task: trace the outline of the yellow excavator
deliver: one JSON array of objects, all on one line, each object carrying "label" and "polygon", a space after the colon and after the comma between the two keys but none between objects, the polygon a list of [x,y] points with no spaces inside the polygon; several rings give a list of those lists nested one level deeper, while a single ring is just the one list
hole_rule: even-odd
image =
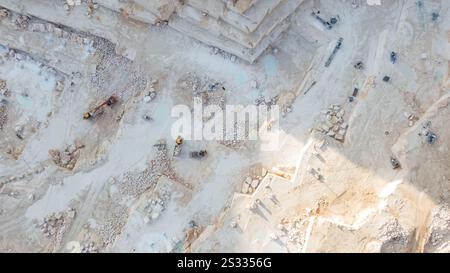
[{"label": "yellow excavator", "polygon": [[181,146],[183,142],[183,138],[180,136],[178,136],[175,141],[175,145],[176,144],[174,148],[173,155],[174,156],[178,156],[181,152]]},{"label": "yellow excavator", "polygon": [[103,108],[106,106],[111,106],[115,104],[118,100],[116,96],[110,96],[109,98],[101,102],[95,107],[91,110],[83,113],[83,119],[90,119],[98,115],[103,112]]}]

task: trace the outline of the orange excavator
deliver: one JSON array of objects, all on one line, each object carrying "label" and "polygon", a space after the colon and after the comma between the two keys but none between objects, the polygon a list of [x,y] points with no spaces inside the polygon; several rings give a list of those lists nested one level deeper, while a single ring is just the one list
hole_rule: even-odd
[{"label": "orange excavator", "polygon": [[83,113],[83,119],[90,119],[102,113],[104,108],[105,107],[114,105],[118,100],[116,96],[110,96],[109,98],[101,102],[95,107],[91,110]]}]

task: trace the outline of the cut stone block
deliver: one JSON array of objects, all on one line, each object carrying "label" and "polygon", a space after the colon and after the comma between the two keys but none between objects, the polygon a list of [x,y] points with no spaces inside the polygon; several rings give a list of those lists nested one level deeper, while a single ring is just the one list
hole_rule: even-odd
[{"label": "cut stone block", "polygon": [[186,5],[180,9],[178,13],[180,17],[201,28],[218,36],[220,35],[232,40],[248,48],[255,48],[265,36],[269,36],[272,31],[296,10],[302,1],[300,0],[286,0],[273,12],[267,16],[256,30],[251,33],[244,32],[228,24],[224,21],[208,16],[204,16],[201,11],[191,6]]},{"label": "cut stone block", "polygon": [[145,22],[150,24],[154,24],[161,20],[159,16],[146,9],[142,6],[133,2],[123,2],[119,0],[97,0],[98,4],[104,7],[112,10],[128,17],[132,19]]}]

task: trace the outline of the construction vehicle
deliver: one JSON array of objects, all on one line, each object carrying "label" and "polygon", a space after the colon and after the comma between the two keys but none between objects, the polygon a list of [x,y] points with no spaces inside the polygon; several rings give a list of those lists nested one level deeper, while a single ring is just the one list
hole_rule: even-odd
[{"label": "construction vehicle", "polygon": [[393,169],[397,169],[400,168],[400,164],[398,160],[395,157],[391,156],[390,158],[390,162],[392,166]]},{"label": "construction vehicle", "polygon": [[362,70],[364,69],[364,65],[362,61],[358,61],[354,66],[355,69]]},{"label": "construction vehicle", "polygon": [[395,64],[397,61],[397,53],[393,52],[391,52],[390,59],[393,64]]},{"label": "construction vehicle", "polygon": [[175,145],[173,153],[173,156],[178,156],[181,152],[181,146],[183,142],[183,140],[181,136],[178,136],[175,141]]},{"label": "construction vehicle", "polygon": [[317,11],[317,14],[316,12],[312,12],[311,15],[317,19],[326,29],[332,29],[334,25],[336,25],[338,22],[339,16],[333,17],[328,21],[325,20],[319,16],[320,12],[321,11]]},{"label": "construction vehicle", "polygon": [[206,156],[207,155],[207,151],[205,150],[202,150],[198,151],[193,151],[190,153],[190,157],[193,158],[201,158]]},{"label": "construction vehicle", "polygon": [[145,114],[144,116],[143,114],[143,119],[147,121],[152,121],[153,120],[150,115]]},{"label": "construction vehicle", "polygon": [[332,23],[328,22],[321,18],[318,14],[320,14],[320,12],[312,12],[311,15],[317,19],[324,27],[328,29],[332,29]]},{"label": "construction vehicle", "polygon": [[95,107],[93,109],[83,113],[83,119],[90,119],[102,113],[104,108],[105,107],[114,105],[117,101],[117,97],[113,96],[110,96],[109,98],[101,102]]},{"label": "construction vehicle", "polygon": [[341,38],[343,37],[339,38],[337,43],[333,51],[329,57],[325,64],[325,67],[329,67],[335,56],[335,55],[341,47],[343,42],[343,38]]},{"label": "construction vehicle", "polygon": [[437,139],[437,135],[435,133],[431,132],[427,132],[425,136],[426,136],[426,139],[429,144],[433,144],[435,143]]},{"label": "construction vehicle", "polygon": [[439,13],[435,12],[433,12],[432,15],[432,21],[437,21],[437,20],[439,17],[440,16]]}]

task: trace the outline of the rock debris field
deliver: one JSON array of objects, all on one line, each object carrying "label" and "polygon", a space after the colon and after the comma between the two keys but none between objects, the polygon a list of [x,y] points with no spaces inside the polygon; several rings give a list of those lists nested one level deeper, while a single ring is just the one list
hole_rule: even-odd
[{"label": "rock debris field", "polygon": [[[450,252],[450,46],[450,0],[401,0],[395,1],[335,0],[184,0],[125,1],[109,0],[0,0],[0,252],[414,252]],[[198,100],[203,109],[217,109],[214,113],[201,113],[202,127],[211,126],[222,111],[239,104],[238,114],[257,106],[279,111],[266,123],[271,141],[277,139],[277,149],[264,149],[263,139],[250,139],[251,129],[230,139],[199,139],[171,132],[178,119],[172,113],[180,105],[195,115]],[[230,121],[237,131],[244,126],[237,121]]]}]

